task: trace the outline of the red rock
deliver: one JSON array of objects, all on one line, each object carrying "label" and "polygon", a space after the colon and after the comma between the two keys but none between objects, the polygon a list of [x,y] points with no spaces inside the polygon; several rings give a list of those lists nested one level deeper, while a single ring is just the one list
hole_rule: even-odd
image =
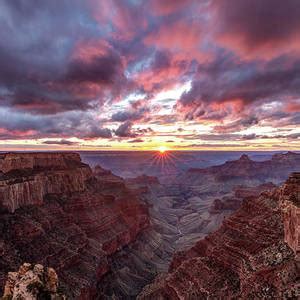
[{"label": "red rock", "polygon": [[36,169],[43,168],[41,169],[49,168],[53,169],[54,168],[64,169],[69,168],[72,164],[75,165],[76,163],[81,164],[81,160],[79,154],[75,153],[70,153],[66,152],[56,153],[47,152],[43,153],[9,153],[1,154],[0,159],[0,171],[4,173],[10,172],[14,170],[19,170]]},{"label": "red rock", "polygon": [[222,200],[220,199],[215,199],[212,206],[210,210],[211,213],[217,213],[221,211],[228,210],[234,210],[238,209],[241,205],[241,200],[239,199],[233,198],[231,199]]},{"label": "red rock", "polygon": [[289,178],[286,184],[284,185],[282,193],[282,202],[281,206],[283,211],[283,216],[285,237],[285,241],[293,250],[295,254],[298,261],[300,262],[300,173],[293,173]]},{"label": "red rock", "polygon": [[269,191],[275,189],[276,187],[278,187],[271,182],[267,182],[269,183],[262,184],[258,186],[252,187],[242,186],[238,186],[234,188],[234,193],[235,197],[245,199],[243,198],[251,197],[255,197],[259,196],[262,192],[267,191]]},{"label": "red rock", "polygon": [[[92,177],[92,170],[85,164],[81,163],[79,155],[72,153],[25,153],[17,154],[9,153],[0,160],[0,169],[4,174],[0,178],[0,207],[7,209],[12,212],[21,207],[28,205],[42,205],[45,195],[52,194],[67,194],[86,190],[86,181]],[[18,168],[18,163],[21,166]]]},{"label": "red rock", "polygon": [[[96,286],[101,279],[110,269],[110,259],[116,251],[135,240],[137,235],[150,224],[146,206],[125,185],[121,178],[110,174],[94,176],[90,168],[72,155],[62,158],[57,154],[53,154],[54,160],[54,166],[50,164],[52,154],[48,154],[46,160],[42,162],[26,154],[26,159],[34,162],[31,169],[27,170],[27,166],[17,153],[17,160],[22,162],[20,169],[16,169],[16,164],[12,162],[13,170],[3,175],[6,179],[1,181],[2,186],[0,187],[2,208],[6,208],[0,212],[0,232],[4,233],[0,237],[0,293],[3,288],[7,272],[17,269],[19,265],[26,261],[53,267],[59,276],[61,285],[65,292],[70,298],[91,299],[95,296]],[[60,166],[55,163],[62,159],[65,163]],[[38,154],[30,154],[39,158],[45,156]]]},{"label": "red rock", "polygon": [[295,215],[295,203],[299,203],[299,192],[300,184],[298,175],[293,174],[282,187],[270,192],[266,192],[255,198],[245,200],[241,208],[223,222],[221,228],[206,237],[189,250],[177,253],[173,259],[168,274],[155,280],[154,283],[144,288],[138,299],[200,299],[204,298],[225,299],[260,299],[264,298],[281,299],[290,297],[295,299],[300,296],[299,291],[300,284],[299,279],[300,273],[297,255],[298,255],[297,244],[294,240],[299,234],[299,216]]}]

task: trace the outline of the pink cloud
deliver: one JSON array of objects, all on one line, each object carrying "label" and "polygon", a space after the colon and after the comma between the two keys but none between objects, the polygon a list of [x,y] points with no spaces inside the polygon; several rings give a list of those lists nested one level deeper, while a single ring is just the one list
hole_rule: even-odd
[{"label": "pink cloud", "polygon": [[201,61],[209,56],[208,54],[201,51],[200,47],[203,35],[200,22],[186,22],[182,20],[174,23],[162,25],[157,31],[152,33],[145,37],[144,42],[147,46],[155,46],[161,49],[166,49],[175,53],[182,58],[187,58],[191,59],[195,58]]},{"label": "pink cloud", "polygon": [[189,6],[192,2],[195,2],[192,0],[163,0],[165,1],[159,0],[152,0],[151,3],[151,5],[155,14],[158,15],[167,15],[178,11],[184,9],[184,8]]},{"label": "pink cloud", "polygon": [[93,16],[98,23],[102,26],[107,26],[112,25],[114,28],[114,30],[110,32],[110,35],[115,38],[122,40],[129,40],[133,38],[138,31],[142,28],[146,29],[148,25],[147,18],[143,17],[142,13],[146,7],[142,4],[136,7],[126,5],[126,1],[110,0],[103,1],[93,0],[89,0],[91,7],[91,11]]},{"label": "pink cloud", "polygon": [[291,113],[300,112],[300,102],[291,102],[287,104],[285,108],[285,111]]}]

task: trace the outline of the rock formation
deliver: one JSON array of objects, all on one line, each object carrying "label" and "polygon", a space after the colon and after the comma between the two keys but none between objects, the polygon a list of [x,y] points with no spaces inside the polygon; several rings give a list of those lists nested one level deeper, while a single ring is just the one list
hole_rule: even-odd
[{"label": "rock formation", "polygon": [[249,186],[256,186],[263,183],[272,182],[276,184],[280,184],[288,177],[291,172],[295,172],[300,169],[300,154],[298,153],[288,152],[284,154],[277,154],[273,155],[271,160],[261,161],[254,161],[244,154],[238,160],[228,161],[221,165],[209,167],[204,169],[193,168],[189,170],[182,176],[178,177],[178,182],[192,185],[206,187],[211,191],[215,186],[215,190],[220,190],[220,183],[224,191],[229,191],[234,185],[245,184]]},{"label": "rock formation", "polygon": [[282,201],[281,206],[283,211],[284,231],[285,241],[290,247],[294,251],[296,258],[299,263],[299,269],[300,267],[300,173],[293,173],[289,178],[287,182],[284,186],[282,192]]},{"label": "rock formation", "polygon": [[270,191],[276,188],[276,187],[277,186],[272,183],[267,183],[257,186],[253,187],[243,186],[237,186],[233,188],[233,193],[230,194],[222,197],[221,199],[218,198],[214,200],[213,204],[210,210],[211,213],[216,214],[214,213],[219,213],[225,210],[235,211],[236,210],[241,206],[243,200],[247,198],[249,198],[258,197],[262,192],[266,191]]},{"label": "rock formation", "polygon": [[77,154],[63,153],[27,153],[25,154],[12,154],[2,155],[1,161],[2,171],[0,185],[0,202],[2,207],[0,211],[0,284],[0,293],[4,286],[7,273],[26,261],[53,267],[59,276],[62,288],[69,298],[90,299],[94,297],[97,284],[109,270],[113,255],[123,247],[134,241],[139,233],[148,226],[149,222],[147,208],[133,192],[126,187],[122,179],[110,173],[100,172],[99,168],[93,173],[89,166],[81,162],[80,158]]},{"label": "rock formation", "polygon": [[92,177],[92,172],[88,165],[82,163],[78,154],[72,153],[23,153],[17,154],[10,153],[2,155],[0,159],[0,208],[13,212],[20,207],[28,205],[42,205],[46,195],[53,194],[67,194],[84,191],[86,188],[85,182]]},{"label": "rock formation", "polygon": [[265,192],[255,198],[245,200],[239,210],[224,221],[220,229],[208,235],[189,250],[178,252],[174,257],[167,274],[159,277],[140,294],[139,299],[205,299],[209,298],[220,299],[260,299],[264,298],[273,299],[296,299],[300,297],[299,239],[299,205],[300,177],[298,173],[292,174],[282,187],[270,192]]},{"label": "rock formation", "polygon": [[3,297],[2,299],[5,300],[11,299],[14,300],[26,300],[49,299],[62,300],[67,298],[63,294],[58,292],[58,276],[53,268],[45,268],[41,264],[32,265],[28,263],[24,263],[17,272],[8,272],[8,278],[5,285]]}]

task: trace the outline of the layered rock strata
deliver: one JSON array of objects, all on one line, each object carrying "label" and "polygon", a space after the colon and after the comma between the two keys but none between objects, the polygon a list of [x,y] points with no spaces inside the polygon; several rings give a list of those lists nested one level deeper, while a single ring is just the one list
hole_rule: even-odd
[{"label": "layered rock strata", "polygon": [[[0,284],[0,293],[4,286],[8,272],[15,269],[25,261],[53,267],[58,274],[63,291],[71,299],[91,299],[96,296],[96,285],[109,270],[113,255],[123,247],[134,241],[139,233],[148,226],[149,220],[147,208],[134,192],[127,188],[121,178],[117,177],[112,174],[97,172],[93,173],[91,169],[80,161],[80,157],[75,154],[47,154],[46,159],[43,153],[25,154],[26,163],[21,163],[19,170],[15,162],[11,163],[8,172],[2,174],[1,200],[2,208],[0,212]],[[16,160],[22,162],[20,154],[16,154]],[[20,188],[19,185],[28,186],[31,188]],[[12,153],[9,160],[14,161]],[[50,164],[53,157],[54,164]]]},{"label": "layered rock strata", "polygon": [[282,203],[281,205],[283,213],[284,229],[284,233],[285,241],[290,247],[294,252],[297,259],[299,263],[300,268],[300,173],[293,173],[289,178],[287,182],[284,186],[282,192]]},{"label": "layered rock strata", "polygon": [[300,296],[300,273],[298,257],[299,250],[297,241],[299,236],[299,216],[298,212],[300,182],[299,173],[292,175],[282,187],[270,192],[264,192],[259,197],[246,199],[239,210],[224,221],[221,227],[198,242],[190,250],[179,252],[175,255],[167,274],[159,277],[153,283],[145,288],[138,298],[143,299],[205,299],[209,298],[224,299],[283,299],[287,298],[296,299]]},{"label": "layered rock strata", "polygon": [[92,177],[92,172],[88,165],[82,163],[79,155],[75,153],[21,153],[19,154],[10,153],[2,155],[0,159],[0,208],[13,212],[20,207],[28,205],[43,205],[44,197],[50,194],[70,194],[76,192],[83,192],[86,188],[86,181]]}]

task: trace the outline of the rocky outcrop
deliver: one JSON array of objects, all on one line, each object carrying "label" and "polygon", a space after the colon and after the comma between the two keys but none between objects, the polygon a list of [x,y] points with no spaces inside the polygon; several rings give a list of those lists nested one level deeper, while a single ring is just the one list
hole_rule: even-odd
[{"label": "rocky outcrop", "polygon": [[6,153],[0,155],[0,171],[3,173],[8,173],[14,171],[26,170],[47,169],[66,169],[73,165],[74,167],[76,164],[81,165],[81,159],[78,153],[63,152],[57,153],[45,152],[38,153]]},{"label": "rocky outcrop", "polygon": [[299,229],[298,225],[299,215],[295,214],[295,208],[299,202],[299,174],[293,174],[282,187],[270,192],[264,192],[258,197],[245,200],[240,209],[224,221],[220,229],[208,235],[189,250],[178,252],[174,257],[167,275],[158,277],[153,284],[145,287],[138,299],[205,299],[209,298],[220,299],[260,299],[264,298],[275,299],[291,298],[296,299],[300,296],[299,292],[300,286],[299,280],[300,272],[297,256],[298,254],[297,245],[294,241],[299,235]]},{"label": "rocky outcrop", "polygon": [[271,160],[261,161],[254,161],[244,154],[238,160],[230,161],[218,166],[214,166],[203,169],[198,169],[196,168],[188,170],[184,175],[178,178],[178,182],[179,182],[191,185],[210,186],[210,190],[215,185],[216,189],[220,189],[220,184],[224,184],[223,190],[230,190],[234,185],[245,184],[249,186],[256,186],[263,183],[272,182],[276,184],[282,183],[287,178],[291,172],[294,172],[300,169],[300,154],[298,153],[288,152],[284,154],[277,154],[273,155]]},{"label": "rocky outcrop", "polygon": [[79,156],[74,153],[23,153],[17,154],[9,153],[4,155],[0,160],[0,207],[12,212],[21,207],[28,205],[42,205],[45,196],[52,194],[67,194],[84,191],[86,187],[86,181],[92,177],[92,172],[88,165],[82,163]]},{"label": "rocky outcrop", "polygon": [[[54,154],[54,162],[61,159],[65,162],[60,167],[56,162],[53,166],[49,163],[52,154],[48,154],[46,162],[40,162],[41,154],[31,154],[33,163],[31,168],[27,168],[28,164],[22,164],[18,170],[13,162],[14,169],[2,174],[3,178],[0,218],[0,280],[0,293],[4,286],[8,272],[16,268],[25,261],[53,267],[59,276],[62,289],[68,298],[85,299],[92,299],[96,293],[96,286],[110,269],[111,263],[116,252],[135,240],[138,234],[149,225],[149,220],[147,208],[134,192],[128,189],[120,177],[98,171],[94,174],[88,166],[80,162],[77,155],[64,157],[64,154]],[[17,184],[29,185],[31,188],[16,188]],[[12,184],[4,185],[7,180]]]},{"label": "rocky outcrop", "polygon": [[237,186],[233,188],[233,193],[229,195],[223,196],[220,200],[219,198],[215,199],[210,210],[210,213],[219,213],[225,210],[235,211],[236,210],[241,206],[243,200],[247,198],[251,198],[258,197],[262,192],[267,191],[271,191],[275,189],[276,187],[277,186],[272,183],[267,183],[257,186],[253,187],[243,186]]},{"label": "rocky outcrop", "polygon": [[300,267],[300,173],[293,173],[289,178],[287,182],[284,186],[282,192],[282,201],[281,205],[283,213],[285,243],[286,242],[294,252],[296,256],[296,258],[299,263],[299,269]]},{"label": "rocky outcrop", "polygon": [[9,299],[16,300],[28,300],[47,299],[51,299],[62,300],[67,298],[63,294],[58,292],[58,276],[53,268],[45,268],[41,264],[34,265],[34,266],[28,263],[24,263],[17,272],[8,272],[8,278],[5,285],[3,297],[3,300]]},{"label": "rocky outcrop", "polygon": [[210,210],[211,213],[219,213],[220,211],[229,210],[235,211],[236,210],[241,206],[243,200],[235,198],[231,198],[227,199],[227,197],[223,197],[223,199],[215,199],[212,206]]}]

